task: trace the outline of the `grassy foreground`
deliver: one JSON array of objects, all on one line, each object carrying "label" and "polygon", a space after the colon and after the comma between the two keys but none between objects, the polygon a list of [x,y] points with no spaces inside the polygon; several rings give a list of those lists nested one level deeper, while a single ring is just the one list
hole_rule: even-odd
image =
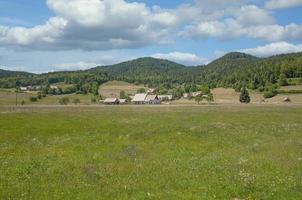
[{"label": "grassy foreground", "polygon": [[302,199],[302,107],[244,106],[221,106],[205,107],[130,107],[70,108],[66,107],[50,108],[35,108],[12,112],[4,108],[0,109],[0,199],[167,199],[287,199]]}]

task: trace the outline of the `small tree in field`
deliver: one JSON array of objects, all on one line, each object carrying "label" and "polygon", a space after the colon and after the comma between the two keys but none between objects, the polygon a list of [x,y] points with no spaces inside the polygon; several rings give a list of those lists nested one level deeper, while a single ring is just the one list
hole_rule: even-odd
[{"label": "small tree in field", "polygon": [[250,103],[251,100],[249,94],[248,90],[244,87],[241,89],[240,98],[240,102],[243,103]]}]

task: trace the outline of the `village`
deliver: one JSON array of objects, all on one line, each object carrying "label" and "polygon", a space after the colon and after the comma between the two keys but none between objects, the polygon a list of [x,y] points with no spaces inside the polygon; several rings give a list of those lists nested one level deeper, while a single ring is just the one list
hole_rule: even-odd
[{"label": "village", "polygon": [[[138,93],[132,96],[129,96],[129,99],[126,99],[114,97],[105,98],[104,100],[100,100],[99,104],[100,103],[101,103],[105,105],[124,105],[128,104],[143,105],[158,105],[164,103],[167,105],[171,104],[173,100],[175,100],[172,94],[158,95],[156,94],[156,90],[154,89],[150,89],[145,93]],[[202,97],[206,98],[206,95],[202,95],[202,94],[203,93],[201,91],[190,93],[184,93],[182,97],[184,99],[189,99],[194,98],[198,96],[202,96]]]}]

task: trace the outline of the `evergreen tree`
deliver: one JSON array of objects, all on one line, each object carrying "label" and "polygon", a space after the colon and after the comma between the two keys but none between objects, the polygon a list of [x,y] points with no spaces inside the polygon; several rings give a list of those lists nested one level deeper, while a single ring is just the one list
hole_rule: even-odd
[{"label": "evergreen tree", "polygon": [[246,87],[244,87],[241,89],[240,98],[240,102],[243,103],[250,103],[251,100],[249,94],[248,89],[247,91]]}]

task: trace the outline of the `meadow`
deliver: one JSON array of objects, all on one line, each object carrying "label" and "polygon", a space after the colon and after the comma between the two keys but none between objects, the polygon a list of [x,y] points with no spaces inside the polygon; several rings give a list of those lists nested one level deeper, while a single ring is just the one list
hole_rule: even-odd
[{"label": "meadow", "polygon": [[0,106],[0,199],[150,199],[282,199],[290,200],[302,198],[302,106],[262,106],[250,105],[242,106],[219,106],[120,106],[116,107],[94,106],[27,106],[16,109]]}]

